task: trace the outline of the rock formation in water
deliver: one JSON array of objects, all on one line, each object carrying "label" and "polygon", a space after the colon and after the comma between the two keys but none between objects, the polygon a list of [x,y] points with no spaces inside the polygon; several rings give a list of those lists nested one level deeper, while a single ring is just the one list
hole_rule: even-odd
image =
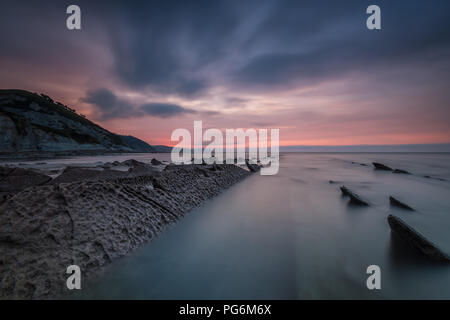
[{"label": "rock formation in water", "polygon": [[151,164],[154,165],[162,165],[163,163],[162,162],[158,160],[153,158],[151,161]]},{"label": "rock formation in water", "polygon": [[351,190],[344,186],[341,186],[340,188],[342,192],[342,194],[348,196],[350,199],[350,203],[353,204],[361,206],[369,206],[368,202],[364,201],[359,195],[351,191]]},{"label": "rock formation in water", "polygon": [[248,169],[252,172],[256,172],[260,171],[261,167],[257,164],[250,163],[249,160],[245,160],[246,165]]},{"label": "rock formation in water", "polygon": [[[185,213],[221,192],[251,173],[235,165],[218,164],[212,165],[169,165],[162,171],[151,170],[147,165],[132,161],[127,163],[133,165],[128,171],[114,173],[107,169],[102,177],[100,171],[78,168],[67,168],[60,177],[43,185],[32,186],[15,194],[0,206],[0,299],[29,298],[27,299],[52,298],[64,293],[66,289],[66,268],[70,265],[77,265],[81,268],[83,279],[98,273],[106,265],[152,239],[166,227],[181,218]],[[71,181],[77,174],[83,178],[76,181]],[[43,177],[39,182],[46,182]]]},{"label": "rock formation in water", "polygon": [[169,152],[169,147],[159,146],[155,148],[143,141],[131,136],[123,136],[112,133],[89,120],[84,116],[76,113],[75,110],[53,100],[45,95],[40,95],[22,90],[0,90],[0,126],[2,134],[0,138],[0,154],[11,154],[17,156],[16,152],[27,153],[70,152],[74,153],[81,152]]},{"label": "rock formation in water", "polygon": [[383,164],[375,162],[372,163],[376,170],[393,171],[393,169]]},{"label": "rock formation in water", "polygon": [[409,174],[411,173],[405,170],[400,169],[396,169],[392,172],[398,174]]},{"label": "rock formation in water", "polygon": [[391,196],[389,197],[390,205],[398,207],[406,210],[413,211],[415,210],[406,204]]},{"label": "rock formation in water", "polygon": [[397,217],[390,214],[387,219],[391,229],[394,232],[402,239],[409,244],[428,257],[435,260],[450,262],[450,257],[436,246],[434,243],[426,238],[420,233],[404,222],[404,221]]}]

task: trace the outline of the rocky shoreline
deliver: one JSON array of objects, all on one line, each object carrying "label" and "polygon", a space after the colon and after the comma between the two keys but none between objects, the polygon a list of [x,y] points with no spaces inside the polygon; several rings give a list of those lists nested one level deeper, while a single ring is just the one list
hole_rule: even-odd
[{"label": "rocky shoreline", "polygon": [[[127,254],[155,237],[169,225],[175,223],[189,211],[252,173],[235,165],[220,164],[208,165],[156,165],[146,164],[130,160],[126,165],[130,168],[125,171],[109,169],[114,163],[99,170],[91,170],[83,168],[68,168],[55,179],[47,179],[41,174],[36,178],[25,180],[26,175],[23,170],[17,184],[24,185],[22,181],[31,181],[31,185],[23,190],[16,190],[4,199],[0,207],[0,299],[47,299],[56,298],[66,292],[66,268],[70,265],[79,265],[84,278],[95,275],[114,260]],[[3,176],[0,180],[13,179],[11,175],[17,168],[9,172],[2,172]]]}]

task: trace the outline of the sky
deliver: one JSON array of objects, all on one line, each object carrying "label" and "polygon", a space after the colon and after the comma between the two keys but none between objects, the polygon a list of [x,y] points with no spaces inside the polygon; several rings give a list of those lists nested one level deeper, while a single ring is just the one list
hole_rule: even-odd
[{"label": "sky", "polygon": [[[307,145],[360,145],[449,143],[450,136],[450,1],[379,0],[313,1],[258,0],[110,1],[21,1],[1,0],[0,8],[0,89],[21,89],[45,93],[71,107],[112,132],[136,136],[152,144],[175,145],[170,140],[172,130],[179,128],[192,129],[194,120],[203,120],[203,128],[279,128],[281,146]],[[76,3],[81,9],[81,30],[67,30],[66,25],[66,7]],[[381,30],[368,30],[366,26],[366,7],[376,3],[381,9]]]}]

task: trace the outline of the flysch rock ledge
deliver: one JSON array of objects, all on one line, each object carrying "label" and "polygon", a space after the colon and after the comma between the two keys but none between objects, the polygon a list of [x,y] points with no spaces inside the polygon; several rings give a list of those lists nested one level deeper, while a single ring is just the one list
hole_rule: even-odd
[{"label": "flysch rock ledge", "polygon": [[84,279],[99,272],[108,264],[118,258],[127,254],[158,235],[164,228],[180,219],[186,213],[252,173],[235,165],[217,164],[215,165],[168,165],[160,174],[150,170],[147,175],[144,170],[137,175],[109,180],[88,180],[31,187],[19,192],[0,205],[0,299],[47,299],[56,298],[67,292],[66,285],[67,275],[66,270],[69,265],[79,265]]}]

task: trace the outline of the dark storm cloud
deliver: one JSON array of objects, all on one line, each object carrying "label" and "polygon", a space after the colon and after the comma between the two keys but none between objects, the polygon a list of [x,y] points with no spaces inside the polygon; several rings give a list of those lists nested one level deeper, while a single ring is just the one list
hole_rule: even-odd
[{"label": "dark storm cloud", "polygon": [[118,4],[109,12],[107,17],[110,28],[108,33],[112,52],[115,63],[114,68],[119,79],[129,86],[138,89],[149,88],[162,93],[174,93],[185,96],[194,96],[203,92],[211,85],[210,75],[206,74],[205,69],[208,65],[226,54],[227,46],[232,43],[231,35],[237,26],[237,16],[235,12],[240,6],[234,8],[226,2],[218,1],[142,1],[131,4]]},{"label": "dark storm cloud", "polygon": [[[206,95],[210,88],[220,86],[239,98],[239,93],[257,89],[267,90],[285,88],[291,85],[307,85],[356,73],[381,76],[400,66],[416,72],[415,77],[420,77],[422,68],[428,68],[432,63],[439,64],[444,70],[449,68],[448,55],[450,40],[450,2],[445,0],[425,1],[375,1],[355,0],[342,1],[258,0],[134,1],[77,1],[82,10],[82,31],[72,32],[65,29],[65,8],[70,2],[60,1],[22,2],[3,0],[0,5],[0,31],[2,46],[0,57],[6,61],[16,59],[33,65],[45,65],[69,73],[71,67],[96,65],[91,56],[82,54],[93,44],[105,47],[112,59],[110,74],[112,79],[121,85],[142,93],[150,92],[193,98]],[[88,96],[105,118],[109,118],[127,115],[127,103],[123,101],[104,103],[107,95],[104,91],[102,98],[97,95]],[[370,31],[365,27],[367,5],[377,3],[382,9],[382,30]],[[435,81],[450,83],[448,73],[442,72]]]},{"label": "dark storm cloud", "polygon": [[248,46],[267,41],[271,46],[247,60],[233,75],[233,79],[243,85],[269,87],[274,86],[279,87],[291,83],[310,84],[317,81],[333,78],[356,72],[360,73],[381,72],[400,66],[408,65],[412,68],[418,68],[429,60],[431,51],[436,58],[441,54],[443,62],[448,62],[446,51],[450,49],[450,21],[448,13],[450,8],[449,2],[441,1],[436,2],[416,1],[378,2],[382,10],[382,30],[370,31],[365,27],[365,8],[373,2],[359,1],[334,2],[328,5],[321,5],[321,1],[315,1],[313,5],[305,6],[303,2],[286,2],[266,20]]},{"label": "dark storm cloud", "polygon": [[[217,0],[179,1],[93,1],[79,0],[83,16],[83,31],[78,34],[79,41],[99,39],[108,45],[113,59],[113,72],[123,84],[137,90],[151,89],[157,93],[196,97],[216,85],[234,86],[244,90],[247,86],[278,87],[292,83],[324,80],[355,71],[360,72],[389,69],[395,64],[409,64],[414,68],[428,58],[430,49],[435,56],[441,51],[448,49],[450,36],[450,1],[376,1],[382,10],[382,31],[368,31],[365,26],[365,8],[374,1],[355,0],[345,1],[304,1],[292,0],[252,1]],[[25,4],[6,0],[1,3],[1,12],[6,14],[0,23],[2,40],[2,57],[20,56],[25,59],[42,63],[48,59],[63,64],[67,57],[74,57],[80,48],[75,46],[64,27],[65,8],[70,2],[52,1]]]},{"label": "dark storm cloud", "polygon": [[369,31],[365,26],[366,16],[365,9],[374,1],[297,1],[282,0],[278,1],[179,1],[122,3],[115,3],[105,14],[105,20],[110,22],[108,30],[116,75],[124,84],[137,89],[149,88],[162,93],[194,96],[202,94],[211,86],[222,85],[234,86],[244,90],[248,87],[279,88],[285,85],[308,83],[339,77],[354,72],[361,73],[388,70],[397,65],[421,66],[431,50],[435,53],[448,49],[450,36],[450,3],[446,1],[377,1],[382,9],[382,31]]},{"label": "dark storm cloud", "polygon": [[212,111],[198,111],[175,104],[162,102],[153,102],[137,106],[124,99],[119,98],[110,89],[103,88],[93,90],[89,90],[81,101],[89,104],[93,106],[96,112],[96,118],[99,120],[107,120],[119,118],[128,118],[148,115],[159,118],[169,118],[178,116],[179,117],[188,114],[206,115],[211,116],[218,114],[220,112]]},{"label": "dark storm cloud", "polygon": [[196,111],[186,108],[180,106],[175,104],[163,103],[152,103],[148,104],[142,105],[140,109],[146,113],[146,114],[157,117],[166,118],[180,115],[188,113],[196,113]]},{"label": "dark storm cloud", "polygon": [[137,116],[140,114],[131,104],[124,100],[118,98],[114,93],[109,90],[104,88],[99,89],[91,90],[86,93],[86,97],[80,100],[86,103],[93,105],[98,114],[97,117],[100,120],[107,120],[115,118],[127,118]]}]

